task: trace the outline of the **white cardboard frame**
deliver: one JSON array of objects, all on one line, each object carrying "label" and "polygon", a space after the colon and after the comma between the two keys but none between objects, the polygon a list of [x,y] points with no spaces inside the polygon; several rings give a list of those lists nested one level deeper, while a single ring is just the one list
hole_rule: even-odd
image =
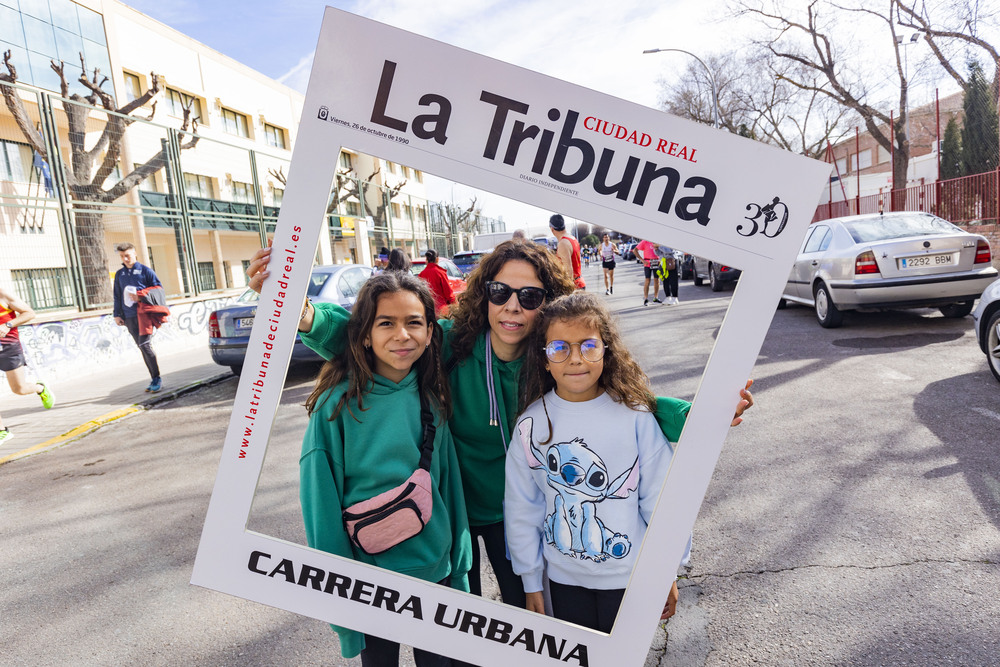
[{"label": "white cardboard frame", "polygon": [[[717,461],[741,387],[749,377],[795,255],[808,225],[830,166],[327,7],[275,236],[270,278],[264,286],[192,577],[195,584],[480,664],[511,665],[639,665],[644,661],[662,606]],[[479,188],[740,267],[743,272],[702,379],[612,634],[607,635],[246,530],[248,519],[280,393],[340,151],[344,146]],[[677,188],[666,213],[658,210],[669,174],[653,180],[644,203],[637,204],[638,174],[624,199],[594,191],[594,175],[602,155],[611,157],[608,181],[617,182],[633,158],[639,175],[648,164],[676,169]],[[515,121],[539,128],[539,137],[525,139],[509,164],[504,162]],[[565,176],[584,171],[585,144],[593,149],[594,163],[585,179],[571,184]],[[378,603],[380,589],[400,594],[394,611]],[[705,222],[678,217],[678,201],[685,211],[704,214]],[[711,204],[705,197],[712,184],[718,189]],[[442,114],[446,101],[451,111],[445,125]],[[509,108],[500,124],[499,108]]]}]

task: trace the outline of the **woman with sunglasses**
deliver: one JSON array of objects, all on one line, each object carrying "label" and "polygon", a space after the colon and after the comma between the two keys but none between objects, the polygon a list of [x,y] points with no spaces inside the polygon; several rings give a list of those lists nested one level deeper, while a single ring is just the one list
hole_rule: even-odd
[{"label": "woman with sunglasses", "polygon": [[[525,596],[521,580],[514,573],[506,550],[503,519],[504,475],[505,457],[517,413],[526,345],[542,304],[576,291],[572,280],[549,249],[529,241],[513,240],[498,244],[468,276],[466,290],[460,295],[451,320],[438,320],[444,332],[442,356],[452,398],[452,413],[449,422],[457,452],[474,546],[481,536],[504,602],[524,608]],[[303,343],[328,360],[344,350],[349,312],[338,305],[307,302],[298,326]],[[682,426],[690,404],[678,399],[658,399],[656,417],[668,437]],[[258,250],[247,270],[250,287],[259,292],[267,271],[271,247]],[[473,560],[469,575],[470,591],[481,596],[479,548],[473,548]],[[736,418],[753,403],[749,392],[744,392]]]}]

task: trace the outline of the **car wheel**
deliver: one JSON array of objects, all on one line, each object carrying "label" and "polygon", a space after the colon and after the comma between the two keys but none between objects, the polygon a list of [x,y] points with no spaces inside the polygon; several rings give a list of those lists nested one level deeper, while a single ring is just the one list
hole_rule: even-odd
[{"label": "car wheel", "polygon": [[975,302],[970,300],[965,302],[957,303],[939,307],[939,310],[945,318],[961,318],[967,316],[972,312]]},{"label": "car wheel", "polygon": [[698,275],[697,270],[693,270],[693,284],[696,286],[703,286],[703,278]]},{"label": "car wheel", "polygon": [[229,366],[230,369],[234,375],[239,376],[240,376],[243,368],[242,364],[238,365],[233,365]]},{"label": "car wheel", "polygon": [[986,351],[988,363],[993,374],[998,381],[1000,381],[1000,310],[997,310],[990,316],[986,327],[984,339],[986,346]]},{"label": "car wheel", "polygon": [[783,298],[780,298],[777,307],[778,310],[783,310],[787,308],[787,300]]},{"label": "car wheel", "polygon": [[814,296],[814,305],[817,318],[821,326],[825,328],[836,328],[840,326],[843,320],[843,314],[837,307],[830,296],[828,287],[823,283],[819,283],[815,289]]},{"label": "car wheel", "polygon": [[709,271],[709,278],[711,291],[716,292],[720,292],[723,288],[723,284],[720,278],[717,274],[719,270],[714,266],[710,266]]}]

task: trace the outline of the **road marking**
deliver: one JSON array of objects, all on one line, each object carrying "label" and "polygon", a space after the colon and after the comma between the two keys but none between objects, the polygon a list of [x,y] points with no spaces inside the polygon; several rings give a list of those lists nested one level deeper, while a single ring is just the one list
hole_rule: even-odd
[{"label": "road marking", "polygon": [[142,405],[135,405],[113,411],[84,423],[61,435],[26,449],[7,456],[0,459],[0,465],[61,444],[80,437],[108,423],[122,418],[145,409]]},{"label": "road marking", "polygon": [[995,412],[985,408],[975,407],[972,410],[984,416],[1000,421],[1000,413]]}]

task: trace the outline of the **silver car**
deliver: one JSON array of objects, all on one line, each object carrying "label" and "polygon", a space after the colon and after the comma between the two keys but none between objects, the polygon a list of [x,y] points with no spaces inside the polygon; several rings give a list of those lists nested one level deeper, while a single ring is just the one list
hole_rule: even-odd
[{"label": "silver car", "polygon": [[986,355],[989,367],[996,378],[1000,382],[1000,280],[997,280],[985,289],[973,314],[975,331],[980,348]]},{"label": "silver car", "polygon": [[975,300],[999,274],[993,267],[989,242],[982,236],[968,233],[935,215],[917,212],[894,213],[841,217],[814,223],[809,230],[788,279],[779,308],[791,301],[813,307],[820,324],[827,328],[840,327],[845,310],[929,307],[937,307],[946,318],[964,317],[972,311]]}]

